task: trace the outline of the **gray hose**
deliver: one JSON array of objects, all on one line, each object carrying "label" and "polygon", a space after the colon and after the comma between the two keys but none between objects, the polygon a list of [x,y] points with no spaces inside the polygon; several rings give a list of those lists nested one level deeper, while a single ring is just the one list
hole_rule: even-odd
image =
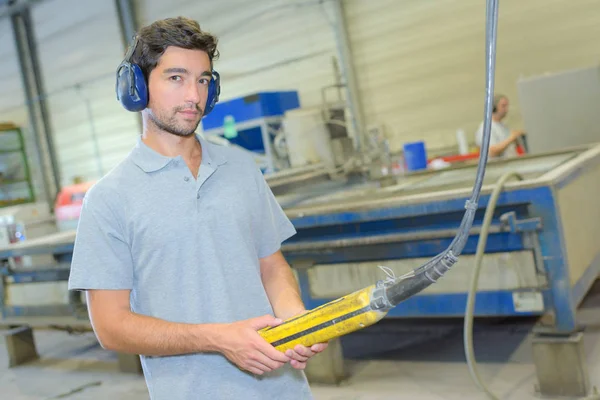
[{"label": "gray hose", "polygon": [[[522,180],[522,176],[515,172],[508,172],[501,176],[496,183],[488,202],[481,229],[475,257],[475,265],[471,275],[464,321],[464,349],[468,367],[472,378],[479,388],[492,400],[499,400],[499,397],[492,393],[481,378],[477,365],[474,353],[473,338],[473,330],[475,299],[478,286],[478,282],[489,231],[498,199],[506,182],[513,177]],[[595,394],[580,400],[600,400],[600,395]]]},{"label": "gray hose", "polygon": [[477,367],[474,355],[473,342],[473,322],[474,316],[475,296],[477,292],[478,282],[489,231],[496,206],[498,198],[502,191],[505,183],[510,179],[515,177],[522,181],[522,177],[517,172],[510,172],[503,175],[496,183],[487,206],[482,225],[475,258],[475,266],[472,272],[468,294],[467,303],[464,321],[464,349],[470,373],[473,379],[479,388],[486,393],[489,398],[495,400],[499,399],[490,391],[481,378]]}]

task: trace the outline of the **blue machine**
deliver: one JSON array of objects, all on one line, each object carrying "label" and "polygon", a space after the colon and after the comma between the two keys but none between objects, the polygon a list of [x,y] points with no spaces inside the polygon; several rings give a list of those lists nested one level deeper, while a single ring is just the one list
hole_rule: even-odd
[{"label": "blue machine", "polygon": [[[600,272],[600,208],[596,205],[600,194],[600,145],[594,148],[490,162],[474,226],[459,262],[437,283],[391,310],[387,317],[463,317],[465,312],[468,285],[482,221],[492,184],[505,172],[514,170],[524,176],[525,180],[507,185],[499,200],[487,245],[475,311],[475,316],[514,316],[551,315],[555,323],[547,328],[553,332],[568,333],[576,331],[575,313],[577,307]],[[375,188],[370,184],[349,185],[326,195],[315,196],[307,200],[302,190],[280,196],[280,200],[299,233],[284,245],[285,256],[296,269],[307,308],[312,309],[387,276],[376,266],[387,266],[396,276],[408,272],[447,247],[454,236],[463,214],[465,201],[469,196],[476,165],[471,164],[446,170],[413,173],[391,187]],[[313,185],[310,190],[318,192],[318,185]]]},{"label": "blue machine", "polygon": [[226,138],[231,142],[250,151],[266,156],[267,161],[266,172],[272,172],[276,170],[276,156],[273,143],[275,137],[281,127],[283,117],[286,111],[301,107],[297,91],[284,91],[282,92],[262,92],[231,100],[217,103],[211,114],[205,117],[202,121],[203,132],[207,135],[213,135],[226,136],[226,130],[224,124],[227,118],[232,118],[235,123],[236,136]]}]

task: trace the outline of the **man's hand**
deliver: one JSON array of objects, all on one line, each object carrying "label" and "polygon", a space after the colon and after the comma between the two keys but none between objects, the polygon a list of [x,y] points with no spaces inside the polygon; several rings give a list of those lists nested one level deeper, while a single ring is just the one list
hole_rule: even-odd
[{"label": "man's hand", "polygon": [[296,345],[293,350],[286,350],[285,355],[291,358],[290,364],[295,368],[301,370],[305,369],[307,363],[310,358],[319,353],[323,351],[328,347],[328,343],[320,343],[311,346],[310,348],[300,345]]},{"label": "man's hand", "polygon": [[261,317],[240,321],[226,325],[220,338],[219,350],[223,355],[240,368],[254,374],[261,375],[266,372],[270,372],[279,368],[292,360],[289,357],[277,350],[260,336],[257,331],[266,327],[279,325],[282,321],[270,315],[266,315]]},{"label": "man's hand", "polygon": [[[291,359],[290,363],[294,368],[302,370],[305,369],[307,363],[310,358],[319,353],[323,351],[328,347],[328,343],[319,343],[308,347],[301,345],[297,345],[292,349],[286,351],[285,354],[287,356]],[[309,311],[304,308],[302,311],[296,312],[291,315],[293,317],[297,317]]]}]

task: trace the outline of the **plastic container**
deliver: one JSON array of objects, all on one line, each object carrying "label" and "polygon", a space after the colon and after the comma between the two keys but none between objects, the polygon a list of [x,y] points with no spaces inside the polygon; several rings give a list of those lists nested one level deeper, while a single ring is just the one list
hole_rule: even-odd
[{"label": "plastic container", "polygon": [[407,143],[403,146],[406,169],[408,171],[415,171],[422,170],[427,168],[427,158],[425,144],[423,141],[418,141],[420,142]]},{"label": "plastic container", "polygon": [[457,142],[458,144],[459,154],[461,155],[465,155],[469,153],[469,146],[465,131],[462,129],[458,129],[456,133]]},{"label": "plastic container", "polygon": [[288,151],[291,167],[300,167],[321,162],[329,166],[334,166],[334,157],[329,132],[323,120],[321,108],[300,108],[287,111],[283,123],[286,144]]}]

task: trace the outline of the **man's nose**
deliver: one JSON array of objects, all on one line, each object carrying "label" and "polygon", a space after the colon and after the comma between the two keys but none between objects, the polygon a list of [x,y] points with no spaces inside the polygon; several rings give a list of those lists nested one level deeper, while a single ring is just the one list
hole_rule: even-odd
[{"label": "man's nose", "polygon": [[185,101],[187,102],[194,103],[196,106],[200,103],[202,95],[202,90],[201,85],[200,85],[196,82],[190,82],[187,86]]}]

